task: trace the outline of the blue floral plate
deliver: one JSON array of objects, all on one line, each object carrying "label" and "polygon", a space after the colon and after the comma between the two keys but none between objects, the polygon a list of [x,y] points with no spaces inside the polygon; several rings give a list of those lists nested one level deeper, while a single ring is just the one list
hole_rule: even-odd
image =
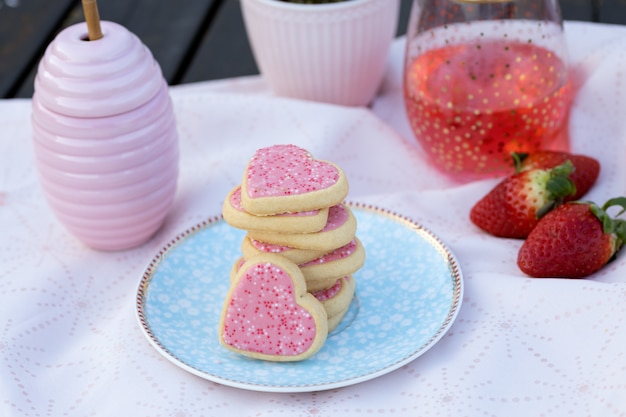
[{"label": "blue floral plate", "polygon": [[294,392],[315,391],[340,387],[366,381],[390,372],[415,359],[431,348],[451,326],[460,308],[463,291],[462,274],[454,255],[438,238],[418,224],[404,217],[379,208],[350,204],[358,222],[357,235],[366,249],[367,257],[365,264],[354,276],[357,286],[356,295],[348,313],[317,354],[311,358],[300,362],[272,362],[250,359],[227,350],[218,343],[217,329],[224,300],[228,291],[230,270],[240,255],[240,244],[246,232],[231,227],[218,217],[207,221],[180,234],[157,254],[144,273],[137,293],[137,311],[140,325],[151,344],[170,361],[193,374],[218,383],[250,390],[274,392]]}]

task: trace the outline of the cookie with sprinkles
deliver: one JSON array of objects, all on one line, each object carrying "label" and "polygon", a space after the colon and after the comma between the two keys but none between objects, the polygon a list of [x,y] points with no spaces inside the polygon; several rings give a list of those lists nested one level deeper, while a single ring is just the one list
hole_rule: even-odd
[{"label": "cookie with sprinkles", "polygon": [[356,232],[357,224],[356,218],[348,206],[343,204],[339,204],[329,208],[328,220],[326,225],[320,232],[295,234],[263,231],[248,231],[248,236],[254,240],[286,246],[294,248],[327,251],[331,251],[347,244],[354,238]]},{"label": "cookie with sprinkles", "polygon": [[329,288],[311,293],[322,303],[327,313],[328,319],[328,331],[331,332],[337,327],[347,312],[354,296],[356,288],[356,282],[352,276],[345,276],[335,281],[335,284]]},{"label": "cookie with sprinkles", "polygon": [[347,244],[319,258],[299,265],[304,277],[309,292],[313,292],[326,289],[335,284],[337,279],[347,275],[351,275],[357,272],[364,264],[366,258],[364,249],[360,240],[356,237]]},{"label": "cookie with sprinkles", "polygon": [[[328,322],[328,332],[332,332],[339,324],[347,312],[349,308],[355,293],[356,285],[354,277],[350,275],[347,275],[338,279],[333,279],[331,285],[325,288],[314,291],[306,290],[318,299],[326,311]],[[242,256],[234,264],[231,270],[230,279],[231,284],[235,281],[237,274],[246,261]]]},{"label": "cookie with sprinkles", "polygon": [[301,249],[259,241],[251,238],[247,234],[242,241],[241,246],[241,251],[244,258],[248,259],[254,256],[266,253],[271,253],[281,255],[295,263],[300,264],[315,260],[321,257],[329,252],[329,250],[321,250]]},{"label": "cookie with sprinkles", "polygon": [[342,169],[338,166],[331,162],[315,159],[308,151],[293,144],[269,146],[256,151],[248,163],[243,175],[241,187],[241,203],[246,212],[257,215],[273,215],[288,212],[300,212],[334,206],[344,200],[348,193],[348,182]]},{"label": "cookie with sprinkles", "polygon": [[225,221],[232,226],[244,230],[260,230],[289,233],[311,233],[319,231],[326,225],[328,216],[328,207],[318,209],[292,213],[284,213],[273,215],[260,216],[251,214],[246,211],[241,204],[241,187],[237,186],[229,193],[223,203],[222,214]]},{"label": "cookie with sprinkles", "polygon": [[241,265],[231,285],[223,306],[218,332],[220,343],[228,349],[248,357],[271,361],[297,361],[306,359],[312,356],[322,348],[328,336],[328,316],[321,302],[314,296],[306,291],[306,286],[303,275],[297,265],[280,255],[267,254],[258,256],[248,260]]},{"label": "cookie with sprinkles", "polygon": [[[298,265],[305,279],[306,287],[308,292],[315,292],[330,288],[335,284],[337,280],[345,276],[354,274],[362,267],[365,261],[365,251],[359,239],[355,237],[350,243],[329,253],[323,255],[317,258]],[[237,272],[241,267],[247,258],[244,252],[244,256],[239,258],[233,266],[230,276],[230,281],[233,282]],[[258,256],[258,252],[252,251],[250,257]]]}]

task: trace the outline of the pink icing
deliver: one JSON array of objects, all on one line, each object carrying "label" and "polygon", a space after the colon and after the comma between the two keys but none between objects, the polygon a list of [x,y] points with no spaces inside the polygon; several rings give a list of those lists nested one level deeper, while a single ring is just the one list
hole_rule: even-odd
[{"label": "pink icing", "polygon": [[237,266],[237,270],[238,270],[242,267],[245,262],[245,260],[246,259],[242,258],[237,262],[236,268]]},{"label": "pink icing", "polygon": [[329,208],[328,220],[325,226],[321,232],[325,232],[337,229],[341,226],[347,221],[348,217],[348,213],[343,205],[337,205]]},{"label": "pink icing", "polygon": [[302,267],[306,267],[306,266],[322,264],[330,262],[349,257],[351,255],[355,252],[357,246],[355,240],[353,240],[349,243],[331,252],[316,259],[300,265]]},{"label": "pink icing", "polygon": [[[237,210],[241,212],[246,212],[241,203],[241,187],[237,187],[235,191],[231,195],[230,202],[233,207]],[[313,216],[318,214],[320,210],[311,210],[309,211],[305,211],[290,213],[286,213],[280,214],[277,216]]]},{"label": "pink icing", "polygon": [[274,244],[262,242],[252,239],[250,239],[251,244],[258,250],[263,252],[270,253],[282,253],[293,249],[293,248],[285,246]]},{"label": "pink icing", "polygon": [[[342,279],[338,279],[332,287],[318,291],[312,293],[313,296],[322,302],[331,299],[337,295],[341,291],[343,283],[342,284]],[[349,275],[345,279],[349,279]]]},{"label": "pink icing", "polygon": [[294,145],[275,145],[257,150],[249,162],[247,172],[247,190],[250,198],[296,195],[312,192],[327,188],[335,184],[339,178],[339,173],[333,165],[322,161],[315,160],[306,150]]},{"label": "pink icing", "polygon": [[246,212],[245,211],[242,206],[241,201],[241,188],[237,187],[233,193],[231,194],[230,203],[232,207],[239,211],[244,212]]},{"label": "pink icing", "polygon": [[316,325],[311,313],[296,303],[294,285],[291,277],[282,269],[268,262],[254,265],[236,282],[226,312],[224,324],[223,339],[226,344],[241,350],[271,355],[293,356],[303,353],[312,346],[316,333]]}]

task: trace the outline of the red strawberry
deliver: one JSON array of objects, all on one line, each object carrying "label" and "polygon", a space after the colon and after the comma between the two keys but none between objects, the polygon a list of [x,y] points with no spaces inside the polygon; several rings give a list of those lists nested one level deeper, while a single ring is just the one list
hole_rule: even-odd
[{"label": "red strawberry", "polygon": [[626,209],[626,198],[620,197],[609,200],[601,209],[593,203],[585,202],[570,202],[562,205],[544,216],[520,248],[517,261],[519,268],[525,273],[533,277],[559,277],[580,278],[588,276],[602,268],[622,246],[626,238],[626,220],[611,218],[606,212],[609,207],[618,206],[623,208],[617,215],[621,215]]},{"label": "red strawberry", "polygon": [[473,206],[470,213],[470,218],[473,223],[485,231],[495,236],[513,238],[525,238],[537,224],[541,216],[560,203],[564,197],[572,195],[576,188],[568,176],[573,168],[572,163],[568,161],[563,164],[551,169],[535,169],[523,171],[506,178]]},{"label": "red strawberry", "polygon": [[576,154],[572,154],[561,151],[556,151],[543,150],[530,154],[514,154],[514,158],[517,172],[540,168],[546,169],[555,167],[563,163],[568,160],[572,162],[575,170],[569,175],[575,185],[577,190],[575,194],[564,198],[564,201],[570,201],[577,200],[587,193],[597,180],[600,169],[600,163],[595,159],[586,155]]}]

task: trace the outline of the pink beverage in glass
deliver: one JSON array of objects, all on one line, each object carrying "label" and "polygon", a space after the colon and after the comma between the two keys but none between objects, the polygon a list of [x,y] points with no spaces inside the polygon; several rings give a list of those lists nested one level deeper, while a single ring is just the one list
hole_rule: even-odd
[{"label": "pink beverage in glass", "polygon": [[407,115],[416,137],[436,167],[451,177],[464,181],[509,174],[513,173],[511,152],[530,152],[562,144],[572,94],[566,61],[545,43],[534,41],[535,37],[541,39],[542,22],[483,22],[452,24],[425,32],[426,36],[439,37],[437,41],[428,40],[429,44],[422,44],[418,53],[407,52],[407,60],[405,64],[404,95]]},{"label": "pink beverage in glass", "polygon": [[86,24],[77,24],[62,31],[48,47],[39,65],[32,104],[32,119],[35,159],[42,188],[50,207],[66,228],[87,245],[100,250],[121,250],[137,246],[148,240],[161,226],[173,202],[178,178],[178,139],[175,120],[167,85],[157,64],[150,52],[137,37],[118,24],[102,21],[103,38],[88,42]]}]

